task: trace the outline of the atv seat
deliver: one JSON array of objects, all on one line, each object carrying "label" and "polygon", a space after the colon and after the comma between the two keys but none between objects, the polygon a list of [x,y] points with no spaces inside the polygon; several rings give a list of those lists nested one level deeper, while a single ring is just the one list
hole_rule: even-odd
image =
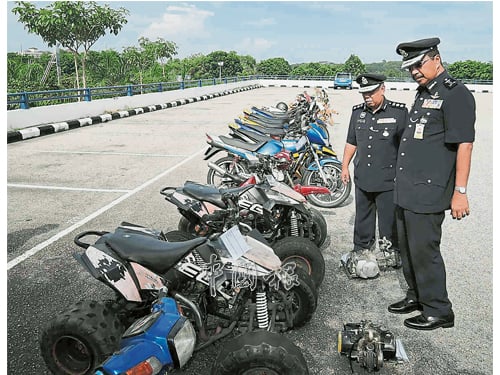
[{"label": "atv seat", "polygon": [[138,263],[158,274],[164,274],[177,263],[187,254],[194,249],[208,240],[203,237],[198,237],[191,240],[180,242],[169,242],[155,238],[145,234],[122,231],[115,231],[117,232],[104,234],[101,239],[117,253],[122,258],[129,261]]}]

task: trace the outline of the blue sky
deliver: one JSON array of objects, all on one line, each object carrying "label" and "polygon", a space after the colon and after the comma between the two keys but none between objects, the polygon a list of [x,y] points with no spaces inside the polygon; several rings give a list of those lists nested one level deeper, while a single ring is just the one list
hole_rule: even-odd
[{"label": "blue sky", "polygon": [[[196,53],[207,54],[215,50],[234,51],[241,55],[251,55],[259,61],[275,57],[284,57],[290,63],[328,61],[341,64],[352,54],[359,56],[364,63],[379,62],[383,60],[399,60],[400,56],[395,53],[396,45],[401,42],[437,36],[441,39],[440,51],[445,62],[472,60],[487,62],[493,60],[493,1],[368,1],[298,1],[294,2],[272,1],[177,2],[171,1],[107,1],[100,4],[108,3],[113,8],[123,7],[129,10],[128,22],[117,36],[107,35],[96,43],[93,50],[112,49],[121,52],[126,46],[137,46],[139,37],[144,36],[154,41],[159,37],[175,42],[178,46],[178,57],[183,58]],[[11,52],[33,47],[43,50],[50,50],[39,36],[27,33],[11,11],[15,4],[9,1],[7,5],[7,51]],[[47,6],[50,2],[34,2],[38,8]]]}]

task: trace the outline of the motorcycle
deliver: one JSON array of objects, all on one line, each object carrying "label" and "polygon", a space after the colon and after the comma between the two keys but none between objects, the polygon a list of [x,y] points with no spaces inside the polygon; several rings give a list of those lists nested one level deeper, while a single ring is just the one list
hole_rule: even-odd
[{"label": "motorcycle", "polygon": [[[259,329],[275,332],[282,332],[305,325],[312,317],[317,305],[317,291],[308,274],[290,264],[283,265],[271,248],[260,241],[257,231],[243,236],[236,227],[222,234],[208,238],[198,237],[187,241],[185,233],[175,231],[166,233],[124,222],[112,232],[100,231],[86,231],[76,236],[74,242],[84,249],[84,253],[77,253],[73,256],[92,276],[115,291],[117,299],[108,301],[81,301],[70,307],[50,321],[42,333],[40,341],[41,354],[48,368],[56,374],[89,374],[119,347],[119,340],[125,328],[136,320],[149,314],[152,305],[162,288],[167,287],[171,296],[180,304],[185,314],[193,323],[200,342],[197,348],[201,349],[230,334],[250,332]],[[97,240],[92,244],[82,241],[86,236],[98,236]]]},{"label": "motorcycle", "polygon": [[[153,375],[183,368],[196,350],[196,332],[189,319],[182,315],[180,311],[180,306],[174,298],[168,296],[168,291],[165,287],[159,291],[158,299],[152,306],[151,313],[135,321],[123,334],[120,344],[120,350],[116,352],[97,368],[94,375],[117,375],[122,374],[147,375]],[[219,375],[226,374],[230,371],[251,371],[256,368],[262,371],[268,371],[272,370],[283,375],[294,372],[298,375],[304,375],[308,374],[307,364],[300,350],[292,342],[282,335],[271,332],[261,331],[244,333],[226,343],[212,367],[210,375]],[[238,357],[244,349],[246,352],[246,363],[227,360],[231,357]],[[253,349],[249,353],[248,348]]]},{"label": "motorcycle", "polygon": [[[267,141],[258,141],[251,143],[239,139],[222,136],[207,135],[207,143],[211,146],[206,150],[204,160],[207,160],[220,151],[226,151],[228,155],[214,162],[214,164],[234,175],[249,173],[249,164],[258,161],[260,155],[279,155],[284,150],[288,151],[293,157],[288,170],[289,175],[296,181],[303,185],[328,187],[330,194],[310,194],[305,198],[312,204],[321,207],[330,208],[339,206],[346,200],[350,193],[352,183],[344,184],[341,179],[342,164],[336,157],[336,153],[324,144],[328,141],[322,135],[320,129],[313,124],[302,129],[302,135],[299,140],[285,139],[278,141],[271,139]],[[207,176],[207,183],[215,185],[214,172],[208,171]]]},{"label": "motorcycle", "polygon": [[266,181],[258,184],[247,184],[239,188],[223,189],[188,181],[182,187],[165,187],[160,192],[167,201],[175,205],[182,216],[178,225],[179,230],[199,236],[205,236],[224,232],[236,225],[248,232],[254,229],[258,230],[272,247],[276,255],[284,262],[293,262],[311,276],[316,286],[320,286],[325,274],[325,262],[319,248],[325,242],[327,235],[327,224],[322,214],[305,206],[305,198],[287,185],[281,184],[268,175]]}]

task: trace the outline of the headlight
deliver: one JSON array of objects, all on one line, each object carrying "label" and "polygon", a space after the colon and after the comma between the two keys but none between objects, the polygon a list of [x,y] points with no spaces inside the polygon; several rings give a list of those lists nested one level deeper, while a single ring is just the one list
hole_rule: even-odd
[{"label": "headlight", "polygon": [[143,317],[134,322],[125,332],[121,338],[126,338],[137,335],[143,333],[154,324],[161,314],[161,311],[158,311]]},{"label": "headlight", "polygon": [[196,333],[190,321],[186,317],[181,317],[174,326],[168,336],[168,342],[170,351],[177,369],[184,366],[191,357],[196,343]]}]

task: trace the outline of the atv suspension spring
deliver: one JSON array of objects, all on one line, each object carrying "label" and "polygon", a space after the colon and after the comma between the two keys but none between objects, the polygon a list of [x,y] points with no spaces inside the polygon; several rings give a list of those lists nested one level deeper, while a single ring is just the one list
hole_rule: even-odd
[{"label": "atv suspension spring", "polygon": [[267,300],[266,293],[264,292],[257,292],[256,295],[256,303],[257,319],[258,325],[260,329],[264,329],[268,328],[269,324],[269,320],[267,304]]},{"label": "atv suspension spring", "polygon": [[291,212],[290,221],[290,228],[291,236],[294,236],[298,237],[299,236],[299,232],[297,216],[296,217],[295,211],[293,211]]}]

